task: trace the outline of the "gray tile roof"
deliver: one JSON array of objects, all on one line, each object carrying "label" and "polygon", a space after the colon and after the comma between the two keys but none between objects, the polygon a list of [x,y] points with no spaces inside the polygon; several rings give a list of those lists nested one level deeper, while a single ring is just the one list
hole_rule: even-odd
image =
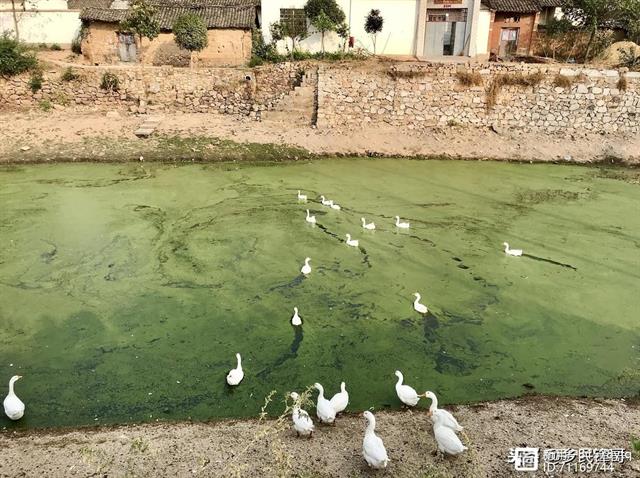
[{"label": "gray tile roof", "polygon": [[562,7],[567,2],[564,0],[482,0],[482,4],[495,11],[505,12],[528,13],[538,12],[547,7]]},{"label": "gray tile roof", "polygon": [[[256,10],[254,0],[156,0],[152,2],[156,7],[156,17],[162,30],[171,31],[174,24],[178,17],[185,13],[195,13],[204,19],[209,29],[216,28],[231,28],[250,29],[255,27]],[[124,10],[104,8],[85,8],[81,11],[80,18],[85,21],[97,21],[109,23],[118,23],[126,18],[128,10]]]},{"label": "gray tile roof", "polygon": [[80,10],[84,8],[109,8],[114,0],[67,0],[67,5],[69,9],[74,10]]}]

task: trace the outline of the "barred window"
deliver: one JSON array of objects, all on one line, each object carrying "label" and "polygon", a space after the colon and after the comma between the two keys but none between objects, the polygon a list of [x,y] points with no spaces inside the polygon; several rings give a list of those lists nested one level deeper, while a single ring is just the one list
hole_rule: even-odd
[{"label": "barred window", "polygon": [[282,8],[280,11],[280,23],[288,26],[291,31],[301,32],[306,30],[306,17],[304,9]]}]

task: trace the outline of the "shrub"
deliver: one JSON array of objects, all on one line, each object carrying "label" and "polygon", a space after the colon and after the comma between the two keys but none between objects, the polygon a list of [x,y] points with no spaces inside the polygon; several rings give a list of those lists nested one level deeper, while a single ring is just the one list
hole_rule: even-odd
[{"label": "shrub", "polygon": [[417,70],[399,70],[395,67],[391,67],[387,72],[388,76],[389,76],[395,80],[400,79],[411,79],[425,76],[425,72]]},{"label": "shrub", "polygon": [[39,102],[39,106],[41,110],[47,112],[51,110],[53,106],[51,102],[49,100],[45,99],[44,99]]},{"label": "shrub", "polygon": [[118,91],[119,87],[119,78],[114,74],[110,72],[105,72],[102,76],[100,88],[107,91]]},{"label": "shrub", "polygon": [[207,25],[202,17],[193,13],[189,13],[179,16],[173,26],[174,39],[177,45],[182,48],[191,52],[197,51],[201,51],[208,46]]},{"label": "shrub", "polygon": [[544,74],[539,71],[528,75],[518,74],[504,74],[496,75],[486,91],[486,105],[487,109],[492,109],[496,104],[500,92],[503,86],[509,86],[532,87],[539,85],[544,78]]},{"label": "shrub", "polygon": [[37,60],[33,54],[27,51],[26,47],[17,41],[9,38],[7,34],[0,36],[0,76],[5,77],[10,77],[36,68],[37,64]]},{"label": "shrub", "polygon": [[461,85],[469,87],[474,86],[480,86],[483,84],[483,80],[482,76],[479,72],[475,71],[461,70],[457,70],[455,75]]},{"label": "shrub", "polygon": [[44,78],[43,80],[43,75],[41,71],[36,70],[32,74],[29,81],[29,86],[31,90],[34,94],[41,90]]},{"label": "shrub", "polygon": [[618,90],[623,91],[627,91],[628,86],[628,82],[626,77],[625,75],[621,73],[619,79],[617,83],[617,86]]},{"label": "shrub", "polygon": [[82,40],[79,36],[72,41],[71,46],[71,50],[74,54],[78,55],[82,54]]},{"label": "shrub", "polygon": [[560,74],[556,75],[553,81],[553,85],[557,87],[566,88],[570,88],[574,82],[573,78],[563,75]]},{"label": "shrub", "polygon": [[55,51],[61,51],[62,49],[60,45],[56,43],[55,43],[50,46],[50,50]]},{"label": "shrub", "polygon": [[75,73],[71,66],[65,69],[61,75],[61,80],[67,82],[75,81],[75,80],[79,79],[79,75]]},{"label": "shrub", "polygon": [[626,67],[630,69],[635,69],[640,66],[640,56],[637,52],[637,47],[632,46],[627,49],[619,48],[618,51],[620,56],[620,60],[619,67]]}]

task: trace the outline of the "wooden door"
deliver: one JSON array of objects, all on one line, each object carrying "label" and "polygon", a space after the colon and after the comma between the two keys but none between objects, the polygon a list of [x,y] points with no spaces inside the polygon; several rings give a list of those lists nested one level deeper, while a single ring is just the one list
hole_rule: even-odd
[{"label": "wooden door", "polygon": [[512,56],[517,52],[517,48],[519,35],[519,28],[502,28],[500,36],[499,57],[508,57]]}]

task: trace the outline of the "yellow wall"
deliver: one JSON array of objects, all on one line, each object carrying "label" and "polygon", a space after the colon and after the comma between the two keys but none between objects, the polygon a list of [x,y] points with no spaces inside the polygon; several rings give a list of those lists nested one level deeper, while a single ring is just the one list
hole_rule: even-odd
[{"label": "yellow wall", "polygon": [[[201,52],[194,54],[194,64],[201,66],[236,66],[246,64],[251,56],[252,43],[250,30],[228,29],[210,29],[208,33],[208,46]],[[94,22],[89,25],[88,33],[83,41],[82,46],[83,55],[93,64],[113,64],[119,62],[117,24]],[[142,45],[142,59],[145,64],[153,64],[156,59],[164,55],[157,55],[163,49],[174,52],[178,49],[173,39],[173,34],[164,32],[152,41],[143,38]],[[140,49],[137,53],[140,57]]]}]

